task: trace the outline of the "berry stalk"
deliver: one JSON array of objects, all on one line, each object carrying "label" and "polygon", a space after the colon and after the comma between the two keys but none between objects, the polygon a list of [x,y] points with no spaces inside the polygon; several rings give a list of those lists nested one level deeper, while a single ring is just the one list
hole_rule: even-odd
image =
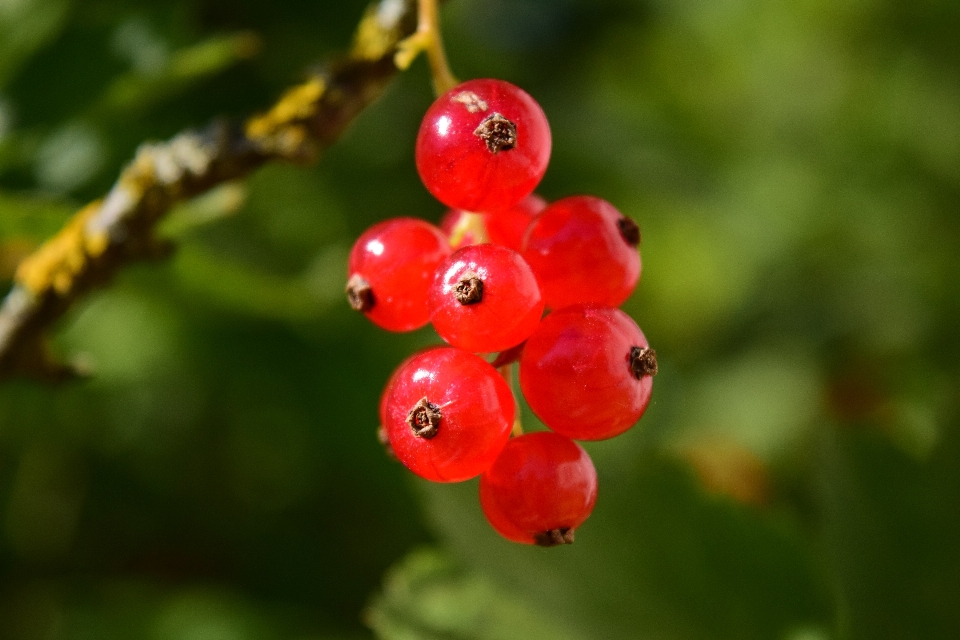
[{"label": "berry stalk", "polygon": [[512,428],[512,437],[518,437],[524,434],[522,425],[521,410],[518,398],[520,397],[513,373],[515,363],[512,362],[498,367],[497,370],[507,383],[514,395],[515,403],[515,416]]},{"label": "berry stalk", "polygon": [[472,237],[474,245],[489,242],[489,235],[486,227],[486,223],[482,214],[469,212],[463,212],[458,219],[449,235],[449,239],[451,246],[458,247],[463,241],[465,237]]},{"label": "berry stalk", "polygon": [[421,51],[427,54],[435,93],[438,97],[459,84],[451,71],[447,60],[440,30],[438,4],[437,0],[418,0],[418,23],[416,32],[400,44],[395,55],[395,65],[402,70],[406,70]]}]

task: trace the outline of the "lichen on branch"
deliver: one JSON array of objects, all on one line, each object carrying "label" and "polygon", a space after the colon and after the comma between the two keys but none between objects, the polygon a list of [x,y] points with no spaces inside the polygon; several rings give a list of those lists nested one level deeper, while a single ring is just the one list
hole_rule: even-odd
[{"label": "lichen on branch", "polygon": [[272,108],[240,125],[217,121],[200,130],[184,132],[163,143],[143,143],[106,196],[89,204],[76,213],[62,230],[19,264],[13,285],[0,307],[0,378],[24,375],[52,381],[71,376],[73,369],[55,360],[49,352],[47,338],[50,328],[72,305],[90,291],[107,283],[126,263],[166,256],[170,247],[155,235],[156,225],[174,205],[202,193],[219,184],[245,176],[269,160],[311,162],[340,135],[353,118],[380,95],[397,70],[394,58],[400,43],[414,33],[417,25],[415,0],[382,0],[370,6],[360,21],[351,50],[300,85],[288,90]]}]

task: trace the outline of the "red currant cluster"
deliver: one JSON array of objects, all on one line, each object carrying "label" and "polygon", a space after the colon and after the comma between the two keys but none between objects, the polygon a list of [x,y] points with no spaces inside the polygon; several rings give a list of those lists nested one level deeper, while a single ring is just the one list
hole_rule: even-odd
[{"label": "red currant cluster", "polygon": [[[423,119],[416,145],[416,163],[422,180],[432,194],[451,208],[441,229],[415,218],[399,218],[376,224],[360,237],[350,253],[347,292],[351,306],[385,329],[404,332],[430,323],[450,347],[434,347],[412,355],[394,371],[381,399],[381,440],[411,471],[431,481],[454,482],[480,476],[480,502],[489,522],[502,536],[517,542],[550,546],[572,542],[574,531],[591,513],[596,497],[596,471],[587,453],[572,440],[604,440],[626,431],[642,416],[650,400],[656,357],[634,320],[617,308],[631,293],[640,278],[639,228],[606,201],[590,196],[567,197],[549,205],[532,192],[546,171],[551,147],[551,133],[542,109],[526,92],[504,81],[484,79],[462,83],[436,100]],[[511,437],[517,409],[510,385],[497,369],[518,360],[520,388],[532,411],[552,430]],[[500,353],[490,362],[474,354]]]}]

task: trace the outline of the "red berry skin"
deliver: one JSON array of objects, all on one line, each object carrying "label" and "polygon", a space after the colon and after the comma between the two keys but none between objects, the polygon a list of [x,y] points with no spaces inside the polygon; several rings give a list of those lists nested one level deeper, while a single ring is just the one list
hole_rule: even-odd
[{"label": "red berry skin", "polygon": [[[639,232],[635,224],[606,201],[592,196],[573,196],[554,202],[541,212],[526,232],[522,254],[536,274],[547,307],[555,309],[575,304],[588,303],[615,307],[621,304],[630,296],[640,277],[641,262],[638,250]],[[626,226],[628,231],[621,231],[621,225]],[[635,236],[629,237],[631,228]]]},{"label": "red berry skin", "polygon": [[485,515],[492,526],[505,537],[515,542],[532,544],[538,535],[554,530],[573,530],[580,526],[592,512],[597,496],[597,478],[595,468],[588,454],[577,444],[565,437],[551,432],[533,432],[511,439],[493,465],[480,477],[480,502]]},{"label": "red berry skin", "polygon": [[504,538],[513,542],[524,544],[535,544],[533,533],[527,531],[512,523],[492,495],[489,484],[483,482],[483,476],[481,476],[479,495],[481,507],[490,526]]},{"label": "red berry skin", "polygon": [[[534,331],[543,313],[543,303],[535,276],[519,254],[511,249],[493,244],[480,244],[461,248],[448,257],[438,268],[429,295],[432,324],[440,336],[453,346],[472,352],[488,352],[501,351],[519,344]],[[462,287],[472,275],[483,284],[479,300],[463,302]]]},{"label": "red berry skin", "polygon": [[428,290],[436,268],[452,252],[447,239],[438,228],[424,221],[412,218],[395,218],[374,225],[360,236],[351,250],[348,265],[348,294],[351,284],[361,279],[368,284],[372,303],[353,305],[378,326],[391,331],[409,331],[423,326],[429,322]]},{"label": "red berry skin", "polygon": [[390,389],[392,388],[397,377],[413,359],[417,358],[421,354],[436,348],[437,347],[428,347],[419,350],[410,355],[401,362],[391,373],[385,385],[381,394],[378,406],[378,415],[381,426],[385,426],[387,419],[387,409]]},{"label": "red berry skin", "polygon": [[614,308],[579,305],[558,310],[548,315],[526,342],[520,361],[519,378],[523,394],[534,413],[553,431],[577,440],[599,440],[613,437],[627,430],[639,420],[649,404],[652,388],[652,376],[648,374],[637,376],[630,362],[636,348],[649,349],[648,342],[635,322],[623,312]]},{"label": "red berry skin", "polygon": [[505,210],[483,214],[489,238],[491,242],[502,245],[517,251],[521,251],[524,234],[534,219],[547,205],[546,200],[535,194],[530,194],[516,205]]},{"label": "red berry skin", "polygon": [[521,89],[507,82],[493,79],[478,79],[462,83],[438,98],[428,110],[420,127],[416,144],[416,164],[423,183],[433,196],[450,207],[474,212],[499,210],[511,207],[533,191],[546,171],[551,149],[551,134],[545,115],[534,99]]},{"label": "red berry skin", "polygon": [[[515,403],[508,385],[493,367],[479,357],[461,350],[447,347],[438,347],[423,352],[408,360],[392,378],[387,393],[385,423],[390,443],[396,456],[414,473],[428,480],[439,482],[456,482],[472,478],[489,468],[508,440],[514,419]],[[424,397],[438,410],[439,416],[435,434],[430,437],[418,437],[407,420],[411,412]]]}]

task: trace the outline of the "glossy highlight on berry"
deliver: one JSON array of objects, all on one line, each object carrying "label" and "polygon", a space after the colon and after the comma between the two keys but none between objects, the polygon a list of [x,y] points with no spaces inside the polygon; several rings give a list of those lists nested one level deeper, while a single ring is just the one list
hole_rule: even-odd
[{"label": "glossy highlight on berry", "polygon": [[656,372],[656,356],[636,323],[620,309],[585,305],[579,305],[558,310],[548,315],[526,342],[520,361],[520,384],[525,398],[536,415],[553,431],[578,440],[597,440],[611,438],[627,430],[639,420],[649,404],[652,390],[652,374]]},{"label": "glossy highlight on berry", "polygon": [[575,531],[592,512],[597,497],[597,480],[595,468],[588,454],[569,438],[550,432],[536,432],[522,435],[509,441],[494,464],[480,478],[480,504],[490,524],[504,537],[515,542],[552,546],[573,543]]},{"label": "glossy highlight on berry", "polygon": [[519,344],[533,332],[540,320],[543,310],[543,303],[534,274],[516,251],[494,244],[482,244],[460,248],[439,266],[429,294],[431,322],[439,335],[451,345],[473,352],[488,352],[501,351]]},{"label": "glossy highlight on berry", "polygon": [[624,216],[607,201],[591,196],[573,196],[556,201],[544,209],[529,227],[524,238],[522,254],[536,274],[547,307],[555,309],[570,305],[590,303],[615,307],[623,303],[633,291],[641,275],[641,260],[637,248],[640,238],[639,228],[634,221]]},{"label": "glossy highlight on berry", "polygon": [[507,442],[514,420],[515,402],[508,385],[493,367],[478,356],[451,347],[436,347],[422,352],[407,360],[391,377],[383,405],[384,423],[393,452],[404,465],[423,478],[439,482],[456,482],[475,477],[489,467]]},{"label": "glossy highlight on berry", "polygon": [[428,289],[436,268],[450,253],[451,249],[444,234],[436,227],[422,220],[411,218],[395,218],[374,225],[360,236],[351,251],[348,264],[349,275],[346,292],[351,308],[361,312],[377,325],[390,331],[407,331],[419,328],[428,323],[430,313],[427,304]]},{"label": "glossy highlight on berry", "polygon": [[535,100],[520,88],[502,80],[480,79],[464,82],[438,98],[428,110],[421,124],[416,143],[416,165],[424,185],[438,200],[451,207],[475,212],[499,210],[513,206],[533,191],[545,173],[551,152],[551,134],[545,115]]}]

